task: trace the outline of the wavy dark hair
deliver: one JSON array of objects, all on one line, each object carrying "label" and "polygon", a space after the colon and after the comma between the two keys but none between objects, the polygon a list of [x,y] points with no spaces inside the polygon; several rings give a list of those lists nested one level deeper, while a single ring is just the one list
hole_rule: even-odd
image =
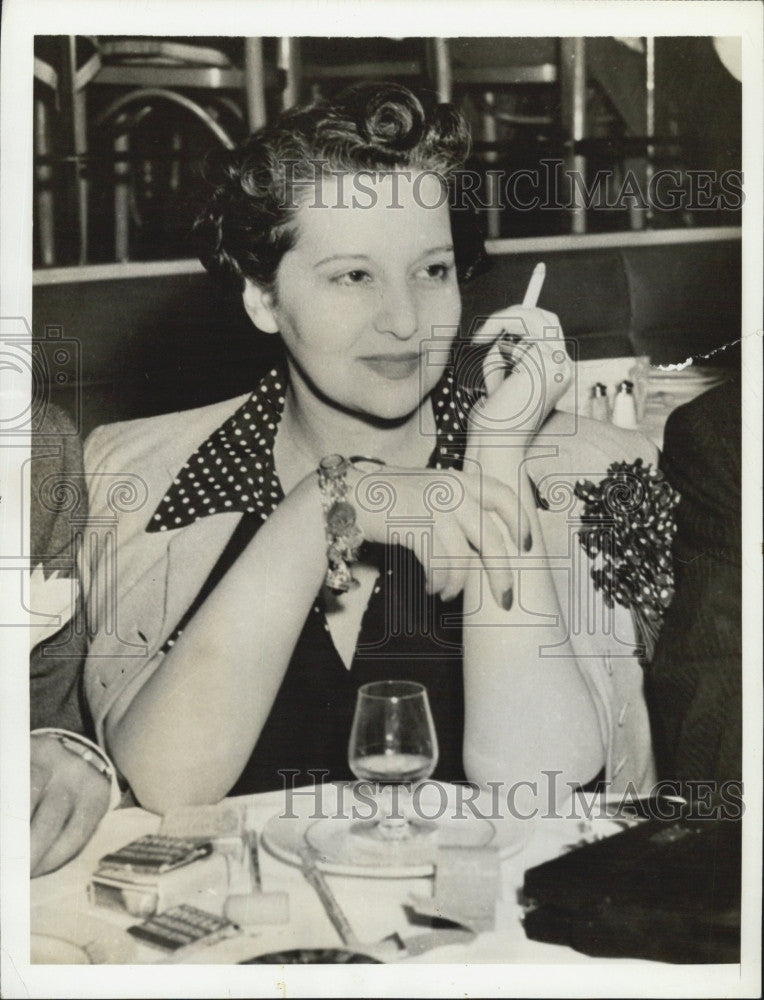
[{"label": "wavy dark hair", "polygon": [[[208,270],[228,278],[241,292],[246,277],[264,288],[273,289],[279,262],[295,241],[294,215],[298,205],[295,189],[317,179],[319,170],[340,171],[422,170],[437,173],[452,195],[456,178],[470,151],[470,134],[465,120],[451,105],[437,102],[426,94],[420,97],[401,85],[389,83],[363,83],[349,87],[332,101],[322,100],[284,113],[235,149],[209,158],[204,172],[210,194],[194,225],[199,257]],[[462,282],[472,276],[484,260],[483,240],[472,208],[454,206],[455,198],[449,197],[457,273]]]}]

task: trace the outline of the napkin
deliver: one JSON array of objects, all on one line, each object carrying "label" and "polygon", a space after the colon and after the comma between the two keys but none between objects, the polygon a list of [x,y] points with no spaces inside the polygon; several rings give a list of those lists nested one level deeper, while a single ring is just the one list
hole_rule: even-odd
[{"label": "napkin", "polygon": [[434,892],[432,897],[413,895],[408,898],[417,914],[456,923],[476,933],[494,929],[495,924],[496,906],[500,888],[500,856],[496,846],[452,846],[440,845],[437,854]]}]

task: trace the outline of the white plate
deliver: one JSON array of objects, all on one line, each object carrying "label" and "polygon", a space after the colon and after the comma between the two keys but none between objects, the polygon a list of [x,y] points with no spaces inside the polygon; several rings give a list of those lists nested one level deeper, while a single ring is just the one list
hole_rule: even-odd
[{"label": "white plate", "polygon": [[62,965],[91,964],[90,958],[85,950],[72,942],[46,934],[33,933],[30,937],[30,964],[51,964]]},{"label": "white plate", "polygon": [[421,818],[435,822],[439,830],[432,842],[433,860],[401,863],[395,860],[394,849],[375,863],[358,863],[327,856],[325,832],[335,829],[346,833],[353,822],[352,809],[356,806],[355,822],[368,818],[370,810],[367,802],[354,798],[353,785],[324,785],[314,793],[305,794],[306,790],[297,791],[292,798],[291,816],[285,811],[270,818],[262,831],[262,843],[275,857],[294,865],[301,866],[301,850],[308,842],[322,854],[317,863],[318,867],[330,874],[384,878],[414,878],[431,876],[434,871],[434,857],[438,843],[474,845],[495,843],[502,859],[513,855],[524,847],[531,832],[529,822],[508,817],[499,819],[483,817],[491,815],[490,803],[477,800],[470,809],[470,789],[460,790],[454,785],[437,785],[433,782],[425,782],[418,802]]},{"label": "white plate", "polygon": [[726,377],[724,371],[710,366],[694,365],[689,365],[682,368],[678,368],[653,366],[643,369],[648,378],[712,379],[718,379]]}]

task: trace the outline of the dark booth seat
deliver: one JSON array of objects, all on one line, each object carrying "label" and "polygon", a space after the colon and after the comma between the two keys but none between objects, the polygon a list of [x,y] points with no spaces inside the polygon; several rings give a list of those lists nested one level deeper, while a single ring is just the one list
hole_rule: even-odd
[{"label": "dark booth seat", "polygon": [[[94,278],[85,268],[80,279],[36,284],[33,323],[41,360],[35,392],[60,404],[72,415],[83,437],[99,424],[194,407],[233,396],[251,388],[279,355],[277,338],[259,333],[251,325],[238,298],[224,293],[205,272],[143,275],[140,266],[125,266],[123,277]],[[584,249],[492,254],[490,269],[465,287],[462,332],[466,335],[481,319],[508,304],[521,302],[534,265],[542,259],[548,267],[539,305],[558,314],[578,359],[649,354],[656,363],[678,362],[711,352],[740,338],[741,250],[739,239],[707,241]],[[713,363],[735,364],[735,351],[715,354]]]}]

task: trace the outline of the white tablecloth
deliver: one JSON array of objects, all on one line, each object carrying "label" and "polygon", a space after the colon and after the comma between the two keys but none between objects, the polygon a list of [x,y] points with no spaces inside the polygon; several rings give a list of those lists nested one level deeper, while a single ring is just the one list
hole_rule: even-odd
[{"label": "white tablecloth", "polygon": [[[100,857],[140,836],[158,831],[160,818],[136,807],[116,810],[106,816],[93,839],[80,856],[59,871],[32,881],[31,926],[32,935],[47,935],[84,947],[96,964],[163,962],[162,952],[140,944],[124,930],[139,921],[136,917],[88,905],[86,887]],[[437,948],[406,962],[463,963],[505,963],[509,962],[574,963],[592,961],[568,948],[527,940],[522,925],[522,908],[517,897],[526,869],[561,854],[567,846],[582,839],[582,813],[575,819],[500,820],[522,825],[518,836],[524,844],[518,853],[504,860],[501,867],[501,898],[497,910],[495,930],[479,934],[471,943]],[[288,892],[290,921],[287,925],[260,927],[233,940],[222,942],[186,960],[204,963],[231,963],[257,955],[294,948],[342,948],[339,936],[329,920],[315,891],[305,880],[300,869],[277,858],[261,846],[260,855],[263,892]],[[376,942],[395,931],[405,937],[421,933],[426,927],[412,925],[406,905],[410,894],[431,895],[433,878],[387,879],[327,875],[328,882],[360,942]],[[260,833],[268,820],[285,809],[284,793],[279,791],[248,798],[250,823]],[[594,827],[609,833],[613,833],[613,823],[594,820]]]},{"label": "white tablecloth", "polygon": [[686,403],[711,386],[711,381],[703,383],[701,373],[723,380],[723,373],[719,371],[713,373],[701,367],[690,367],[674,373],[670,381],[652,381],[641,385],[640,380],[650,376],[649,367],[644,367],[640,374],[640,361],[646,366],[650,363],[647,358],[623,356],[575,362],[575,374],[570,386],[556,405],[559,410],[591,418],[591,401],[592,389],[597,382],[606,386],[608,398],[608,404],[611,409],[618,384],[624,380],[636,381],[634,390],[637,413],[637,428],[662,451],[665,426],[668,417],[677,407]]}]

